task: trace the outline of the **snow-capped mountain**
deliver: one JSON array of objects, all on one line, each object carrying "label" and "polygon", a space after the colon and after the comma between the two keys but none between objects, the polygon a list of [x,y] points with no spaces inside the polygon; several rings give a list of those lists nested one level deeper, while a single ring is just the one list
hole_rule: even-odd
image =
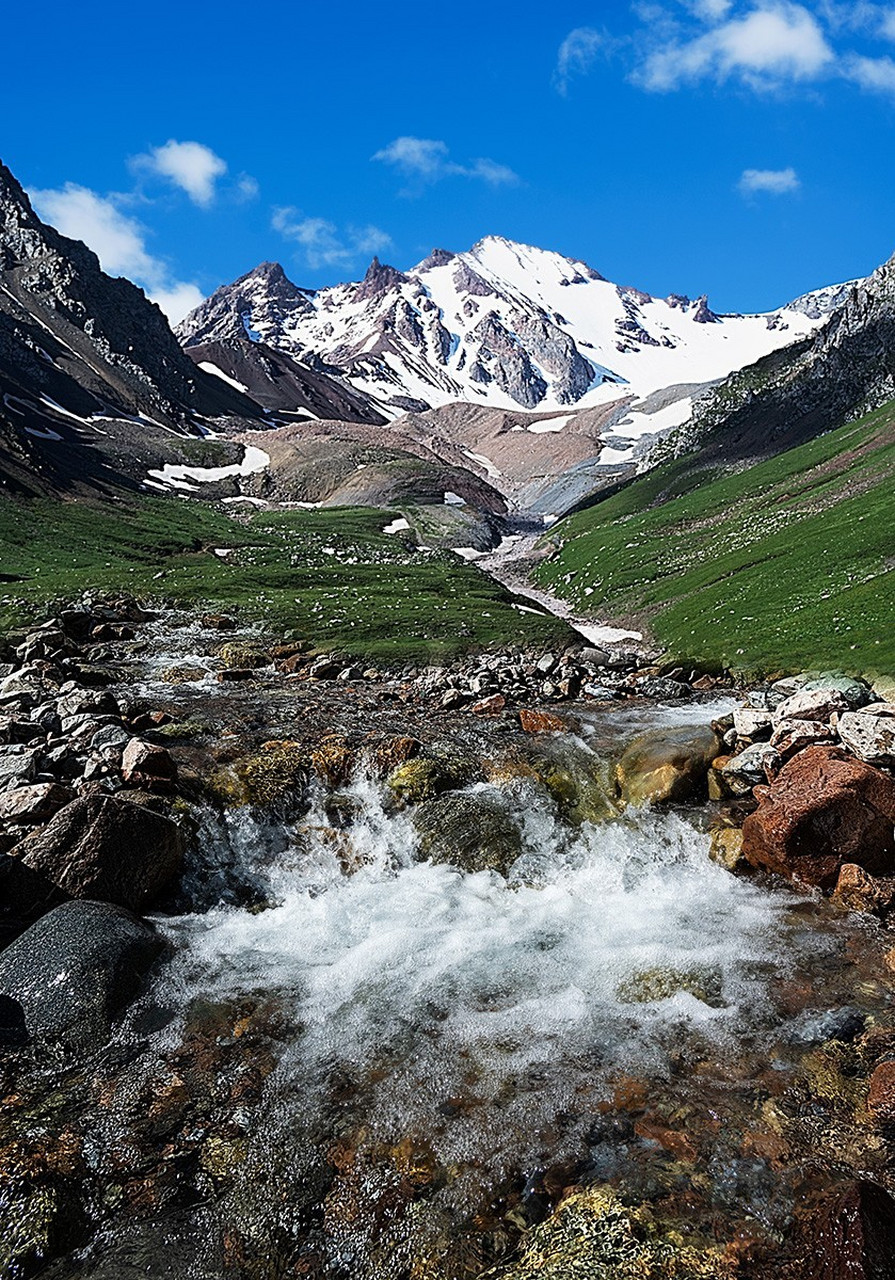
[{"label": "snow-capped mountain", "polygon": [[674,295],[664,299],[612,283],[580,260],[490,236],[462,254],[436,250],[406,274],[374,259],[363,280],[313,292],[293,285],[278,264],[265,263],[232,284],[219,289],[183,321],[176,332],[185,346],[247,336],[343,378],[375,399],[389,416],[464,401],[494,408],[548,411],[570,406],[589,408],[627,395],[639,400],[672,386],[704,386],[812,332],[844,298],[844,285],[810,294],[771,314],[716,315],[705,299]]}]

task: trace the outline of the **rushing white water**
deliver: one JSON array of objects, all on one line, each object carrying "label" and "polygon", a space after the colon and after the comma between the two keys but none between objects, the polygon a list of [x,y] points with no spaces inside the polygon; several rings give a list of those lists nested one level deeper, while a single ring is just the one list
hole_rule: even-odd
[{"label": "rushing white water", "polygon": [[[773,1018],[767,982],[792,964],[796,932],[785,920],[786,902],[730,875],[707,859],[708,838],[679,814],[646,812],[570,834],[533,793],[503,794],[522,824],[524,852],[506,879],[494,873],[472,874],[418,860],[415,832],[407,813],[387,813],[376,786],[361,780],[344,797],[358,814],[348,832],[333,833],[321,808],[293,831],[261,827],[245,812],[231,816],[226,856],[276,904],[256,915],[238,907],[218,908],[173,922],[180,954],[165,976],[172,994],[200,991],[216,999],[251,993],[276,994],[302,1029],[280,1066],[278,1087],[285,1097],[300,1088],[303,1107],[324,1107],[325,1081],[334,1068],[365,1079],[363,1122],[390,1136],[422,1127],[444,1160],[503,1168],[530,1148],[530,1159],[539,1158],[545,1125],[607,1092],[607,1081],[616,1071],[662,1072],[687,1045],[734,1044],[759,1036]],[[445,1123],[444,1111],[471,1097],[471,1112]],[[649,985],[658,971],[665,976],[658,992]],[[552,1135],[552,1154],[565,1144]]]}]

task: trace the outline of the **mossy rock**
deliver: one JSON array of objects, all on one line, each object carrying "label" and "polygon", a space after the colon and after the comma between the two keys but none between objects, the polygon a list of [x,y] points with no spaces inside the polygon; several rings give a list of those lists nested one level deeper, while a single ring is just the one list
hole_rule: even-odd
[{"label": "mossy rock", "polygon": [[451,865],[466,872],[493,870],[505,875],[522,852],[521,832],[508,811],[485,793],[453,793],[420,802],[413,811],[413,823],[419,837],[420,854],[434,863]]},{"label": "mossy rock", "polygon": [[662,966],[634,973],[631,977],[619,985],[616,993],[619,1000],[626,1004],[644,1004],[668,999],[682,992],[687,993],[708,1006],[716,1008],[724,1007],[722,979],[718,970],[696,968],[683,970]]},{"label": "mossy rock", "polygon": [[742,828],[724,825],[716,828],[712,831],[709,855],[710,859],[730,872],[734,872],[748,865],[742,855],[743,837]]},{"label": "mossy rock", "polygon": [[200,720],[188,719],[190,720],[173,722],[152,730],[152,738],[160,737],[166,740],[173,741],[188,740],[206,735],[212,732],[211,726]]},{"label": "mossy rock", "polygon": [[424,800],[431,799],[449,790],[455,790],[474,782],[479,771],[476,763],[457,753],[445,751],[437,755],[433,754],[409,759],[394,769],[388,777],[387,784],[398,799],[406,804],[417,804]]},{"label": "mossy rock", "polygon": [[645,1208],[627,1209],[609,1186],[599,1186],[573,1192],[563,1200],[550,1218],[532,1229],[524,1239],[519,1261],[487,1272],[487,1280],[724,1280],[735,1272],[717,1245],[697,1244],[670,1226],[657,1222]]},{"label": "mossy rock", "polygon": [[180,665],[167,668],[158,673],[157,679],[162,682],[175,685],[200,682],[210,674],[206,668],[194,665]]},{"label": "mossy rock", "polygon": [[561,749],[532,761],[535,772],[552,797],[563,819],[574,824],[604,822],[618,815],[620,809],[611,793],[607,769],[604,763],[592,754],[565,742]]},{"label": "mossy rock", "polygon": [[216,771],[207,785],[208,791],[228,808],[246,805],[282,807],[286,803],[293,804],[304,799],[310,770],[310,763],[306,748],[298,743],[286,741],[268,743],[258,752]]},{"label": "mossy rock", "polygon": [[271,658],[267,650],[258,644],[236,641],[225,643],[218,651],[218,656],[227,670],[254,670],[270,664]]},{"label": "mossy rock", "polygon": [[228,1138],[212,1136],[202,1146],[200,1157],[200,1164],[203,1170],[216,1180],[232,1178],[247,1158],[248,1145],[246,1138]]},{"label": "mossy rock", "polygon": [[331,734],[321,740],[314,748],[311,754],[311,761],[314,771],[318,777],[332,787],[337,787],[349,781],[357,766],[357,753],[348,743],[344,736],[339,734]]},{"label": "mossy rock", "polygon": [[628,746],[615,765],[615,787],[617,796],[626,804],[638,805],[687,800],[707,794],[707,775],[712,763],[720,753],[723,745],[712,727],[682,726],[652,730],[637,736]]}]

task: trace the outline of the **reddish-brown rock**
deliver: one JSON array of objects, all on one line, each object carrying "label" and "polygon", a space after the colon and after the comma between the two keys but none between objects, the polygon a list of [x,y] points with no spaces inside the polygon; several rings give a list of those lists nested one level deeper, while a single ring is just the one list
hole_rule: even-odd
[{"label": "reddish-brown rock", "polygon": [[895,1061],[883,1061],[874,1070],[870,1078],[867,1106],[869,1114],[876,1123],[887,1125],[895,1123]]},{"label": "reddish-brown rock", "polygon": [[483,716],[497,715],[506,708],[506,700],[504,696],[500,694],[494,694],[475,703],[469,708],[472,713]]},{"label": "reddish-brown rock", "polygon": [[0,822],[8,822],[21,825],[38,825],[49,820],[62,808],[76,798],[74,793],[70,788],[54,782],[34,784],[14,789],[0,794]]},{"label": "reddish-brown rock", "polygon": [[566,727],[565,722],[558,716],[549,712],[523,709],[519,713],[519,720],[521,728],[528,733],[559,732],[564,731]]},{"label": "reddish-brown rock", "polygon": [[743,830],[743,854],[753,866],[767,868],[799,882],[832,889],[844,864],[852,863],[875,875],[895,875],[895,779],[848,755],[842,748],[821,746],[806,749],[787,762],[771,785],[755,788],[758,810],[747,818]]},{"label": "reddish-brown rock", "polygon": [[127,783],[156,791],[171,790],[176,779],[176,765],[165,748],[134,738],[128,744],[123,753],[121,765],[122,776]]},{"label": "reddish-brown rock", "polygon": [[787,1269],[784,1275],[802,1280],[895,1280],[895,1202],[885,1189],[868,1181],[856,1181],[821,1201],[811,1215],[802,1220],[797,1235],[798,1262],[795,1271]]}]

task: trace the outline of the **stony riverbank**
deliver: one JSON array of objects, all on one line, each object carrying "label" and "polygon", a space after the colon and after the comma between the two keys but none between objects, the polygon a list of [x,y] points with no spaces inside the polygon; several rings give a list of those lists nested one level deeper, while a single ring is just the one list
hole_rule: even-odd
[{"label": "stony riverbank", "polygon": [[[893,707],[860,680],[798,677],[743,692],[706,673],[669,669],[627,646],[485,656],[440,669],[374,670],[241,626],[234,617],[151,616],[133,601],[91,599],[8,641],[0,670],[0,858],[2,879],[0,1173],[6,1276],[135,1276],[158,1264],[162,1237],[176,1276],[458,1277],[729,1276],[885,1276],[875,1261],[893,1242],[894,1027],[886,922],[895,895]],[[324,986],[313,999],[315,950]],[[570,1000],[594,1004],[583,1023]]]}]

